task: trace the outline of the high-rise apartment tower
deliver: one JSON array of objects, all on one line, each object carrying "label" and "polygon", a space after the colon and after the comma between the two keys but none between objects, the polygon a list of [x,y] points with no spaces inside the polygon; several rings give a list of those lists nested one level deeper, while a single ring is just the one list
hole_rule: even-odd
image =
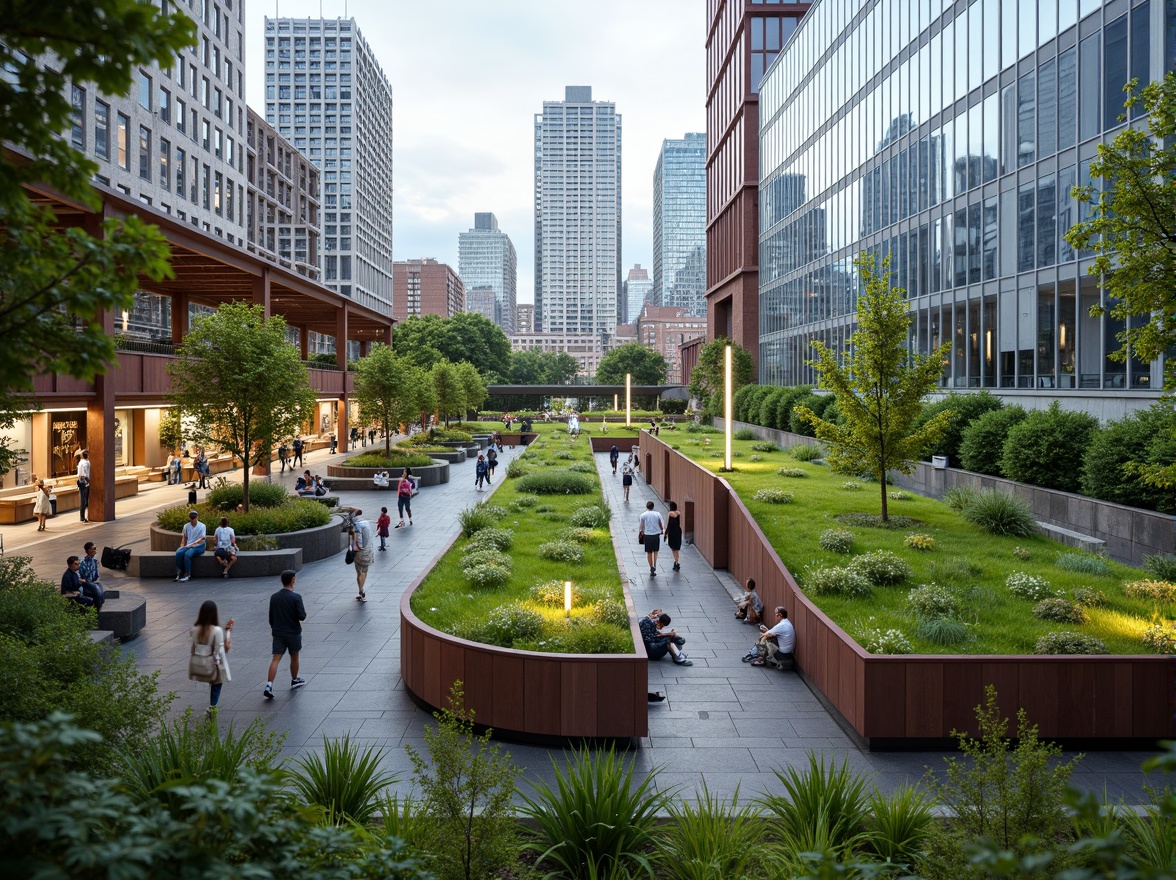
[{"label": "high-rise apartment tower", "polygon": [[654,174],[653,231],[653,288],[650,301],[655,305],[681,309],[689,316],[703,316],[706,312],[706,166],[705,133],[687,133],[683,139],[664,139]]},{"label": "high-rise apartment tower", "polygon": [[322,171],[322,283],[361,304],[386,314],[392,314],[392,91],[388,81],[353,19],[265,19],[266,120]]},{"label": "high-rise apartment tower", "polygon": [[494,307],[489,317],[508,334],[515,332],[516,323],[517,275],[517,254],[509,236],[500,230],[495,214],[487,212],[475,213],[475,226],[466,232],[458,233],[459,273],[467,291],[490,287],[494,294]]},{"label": "high-rise apartment tower", "polygon": [[634,324],[649,299],[654,282],[650,279],[649,271],[637,264],[627,271],[623,285],[622,298],[624,303],[625,313],[622,323]]},{"label": "high-rise apartment tower", "polygon": [[621,119],[613,102],[593,101],[591,86],[567,86],[564,102],[548,101],[534,120],[535,204],[535,331],[566,333],[595,333],[608,340],[622,318],[621,283]]}]

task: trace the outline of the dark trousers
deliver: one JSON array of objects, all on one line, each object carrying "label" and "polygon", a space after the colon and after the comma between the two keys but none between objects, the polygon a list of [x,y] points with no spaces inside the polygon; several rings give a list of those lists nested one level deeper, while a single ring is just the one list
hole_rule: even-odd
[{"label": "dark trousers", "polygon": [[88,484],[79,488],[79,511],[81,520],[86,522],[88,515],[88,508],[90,493],[90,488]]}]

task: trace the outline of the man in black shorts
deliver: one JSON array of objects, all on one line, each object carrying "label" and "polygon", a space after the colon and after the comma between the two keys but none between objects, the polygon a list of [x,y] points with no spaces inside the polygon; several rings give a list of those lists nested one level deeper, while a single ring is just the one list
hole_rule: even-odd
[{"label": "man in black shorts", "polygon": [[302,644],[301,622],[307,618],[302,598],[293,588],[296,580],[296,571],[286,570],[281,575],[282,588],[271,595],[269,609],[269,621],[272,633],[272,658],[263,695],[266,700],[274,699],[273,684],[283,654],[288,650],[290,654],[291,690],[305,686],[305,680],[299,677],[299,656]]}]

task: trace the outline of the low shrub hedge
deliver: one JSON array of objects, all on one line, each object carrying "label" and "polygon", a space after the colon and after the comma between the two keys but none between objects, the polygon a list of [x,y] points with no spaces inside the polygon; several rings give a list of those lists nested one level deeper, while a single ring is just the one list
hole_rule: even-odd
[{"label": "low shrub hedge", "polygon": [[598,489],[597,481],[592,475],[576,472],[563,468],[555,468],[526,474],[517,480],[517,489],[521,492],[543,495],[558,494],[582,495],[595,493]]},{"label": "low shrub hedge", "polygon": [[246,513],[222,510],[212,507],[206,502],[191,508],[187,505],[170,508],[159,513],[157,520],[159,527],[168,531],[181,532],[188,521],[189,510],[196,509],[210,536],[218,526],[223,515],[228,517],[230,525],[238,535],[282,534],[327,525],[331,519],[331,512],[327,507],[312,500],[293,497],[287,494],[285,502],[275,507],[253,507]]},{"label": "low shrub hedge", "polygon": [[[256,482],[250,484],[250,507],[276,507],[290,499],[290,493],[283,485],[272,483]],[[211,490],[205,502],[211,507],[223,511],[235,511],[238,505],[242,504],[244,499],[244,485],[225,483]]]},{"label": "low shrub hedge", "polygon": [[346,459],[343,464],[349,467],[387,469],[395,469],[399,471],[405,467],[424,467],[433,464],[433,460],[426,452],[393,449],[390,455],[380,452],[371,452],[358,455]]}]

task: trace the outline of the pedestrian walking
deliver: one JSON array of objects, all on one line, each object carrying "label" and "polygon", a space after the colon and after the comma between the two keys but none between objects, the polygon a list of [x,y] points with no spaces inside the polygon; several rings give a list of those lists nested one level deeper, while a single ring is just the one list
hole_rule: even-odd
[{"label": "pedestrian walking", "polygon": [[665,530],[665,525],[661,514],[657,512],[653,501],[647,501],[646,510],[639,516],[640,528],[639,536],[642,537],[650,570],[650,577],[656,577],[656,564],[662,536]]},{"label": "pedestrian walking", "polygon": [[46,531],[46,518],[52,514],[52,502],[50,498],[50,491],[42,479],[37,485],[37,491],[34,503],[33,511],[39,523],[37,531]]},{"label": "pedestrian walking", "polygon": [[673,570],[680,571],[680,551],[682,543],[682,535],[681,514],[678,510],[677,502],[670,501],[668,505],[669,511],[666,518],[665,531],[666,544],[671,551],[674,559]]},{"label": "pedestrian walking", "polygon": [[487,475],[487,482],[490,482],[494,473],[497,463],[498,457],[498,453],[494,448],[490,448],[486,454],[486,460],[488,472]]},{"label": "pedestrian walking", "polygon": [[206,548],[206,527],[199,519],[199,512],[193,509],[189,514],[189,523],[183,528],[182,542],[175,555],[176,576],[175,580],[181,582],[188,582],[191,576],[192,560],[195,556],[202,555]]},{"label": "pedestrian walking", "polygon": [[355,521],[349,537],[349,548],[354,554],[353,564],[355,568],[358,593],[356,599],[360,602],[366,602],[366,594],[364,588],[369,567],[374,561],[374,542],[371,525],[368,521],[358,519],[362,514],[362,510],[356,508],[353,514]]},{"label": "pedestrian walking", "polygon": [[613,444],[611,447],[609,454],[609,459],[613,475],[617,474],[619,458],[619,450],[617,445]]},{"label": "pedestrian walking", "polygon": [[631,454],[622,466],[622,481],[624,496],[624,503],[629,503],[629,498],[630,492],[633,482],[633,477],[635,470]]},{"label": "pedestrian walking", "polygon": [[226,655],[231,648],[231,632],[235,621],[230,617],[222,629],[220,624],[217,605],[214,601],[206,600],[200,607],[196,621],[190,631],[191,648],[190,657],[207,656],[200,648],[207,647],[213,660],[211,673],[203,674],[193,669],[195,664],[190,661],[189,676],[191,680],[208,681],[210,687],[208,716],[212,715],[218,703],[224,683],[232,680]]},{"label": "pedestrian walking", "polygon": [[475,468],[475,482],[476,490],[481,491],[484,483],[488,477],[488,466],[484,455],[479,453]]},{"label": "pedestrian walking", "polygon": [[396,528],[402,528],[406,525],[404,519],[406,511],[408,515],[408,524],[412,525],[411,499],[415,484],[411,477],[409,468],[406,467],[398,484],[398,502],[399,522]]},{"label": "pedestrian walking", "polygon": [[391,522],[387,507],[381,507],[381,513],[377,520],[377,534],[380,540],[379,551],[386,551],[386,540],[389,536]]},{"label": "pedestrian walking", "polygon": [[300,654],[302,647],[302,623],[307,617],[302,597],[295,591],[296,571],[286,570],[280,575],[282,588],[271,595],[269,609],[269,621],[272,637],[272,658],[263,695],[266,700],[274,699],[273,685],[283,653],[290,652],[291,690],[305,686],[305,680],[298,676]]},{"label": "pedestrian walking", "polygon": [[278,448],[278,456],[281,468],[280,473],[285,473],[289,451],[286,441],[282,441]]},{"label": "pedestrian walking", "polygon": [[176,453],[169,464],[171,469],[169,476],[169,483],[176,485],[182,484],[182,459],[180,454]]},{"label": "pedestrian walking", "polygon": [[303,461],[303,456],[304,444],[301,437],[295,437],[292,444],[293,454],[293,459],[291,463],[292,467],[304,466]]},{"label": "pedestrian walking", "polygon": [[88,450],[83,449],[77,465],[76,478],[79,491],[79,510],[81,522],[88,522],[88,507],[90,495],[91,473],[91,463],[88,456]]}]

